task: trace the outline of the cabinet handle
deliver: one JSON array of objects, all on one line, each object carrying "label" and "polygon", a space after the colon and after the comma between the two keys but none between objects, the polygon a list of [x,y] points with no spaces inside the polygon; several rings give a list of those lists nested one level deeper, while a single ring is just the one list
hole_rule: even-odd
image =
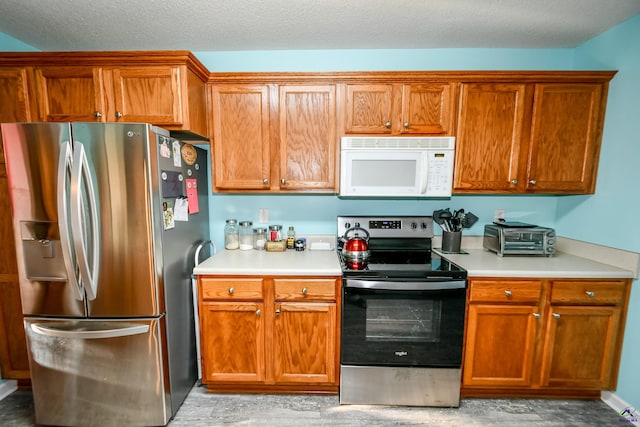
[{"label": "cabinet handle", "polygon": [[406,128],[404,129],[409,128],[409,122],[404,122],[404,126]]},{"label": "cabinet handle", "polygon": [[269,179],[268,178],[264,178],[263,180],[263,184],[267,184],[269,183]]},{"label": "cabinet handle", "polygon": [[121,112],[117,111],[116,110],[115,117],[119,119],[120,118],[124,115]]},{"label": "cabinet handle", "polygon": [[390,128],[391,127],[391,123],[390,121],[386,121],[384,125],[385,125],[386,128]]},{"label": "cabinet handle", "polygon": [[512,181],[511,179],[511,184],[516,185],[520,182],[519,181],[518,179],[513,179]]},{"label": "cabinet handle", "polygon": [[283,178],[281,178],[280,182],[282,185],[286,184],[286,180]]},{"label": "cabinet handle", "polygon": [[308,290],[307,290],[306,286],[305,288],[303,288],[301,292],[302,292],[303,295],[307,295]]},{"label": "cabinet handle", "polygon": [[256,312],[256,315],[259,316],[261,315],[261,311],[259,308]]},{"label": "cabinet handle", "polygon": [[102,116],[102,115],[99,111],[95,111],[94,113],[94,117],[97,118],[101,118]]},{"label": "cabinet handle", "polygon": [[510,290],[505,290],[504,292],[506,297],[511,297],[512,295],[512,291]]},{"label": "cabinet handle", "polygon": [[529,184],[534,185],[538,184],[537,183],[537,180],[533,179],[531,179],[530,181],[529,179]]},{"label": "cabinet handle", "polygon": [[561,317],[560,314],[556,313],[552,313],[552,315],[555,319],[559,319]]},{"label": "cabinet handle", "polygon": [[540,313],[532,313],[533,317],[537,319],[539,319],[541,317]]},{"label": "cabinet handle", "polygon": [[277,309],[275,312],[276,316],[279,316],[281,313],[280,309]]},{"label": "cabinet handle", "polygon": [[232,287],[228,289],[228,293],[231,294],[235,293],[234,292],[234,288]]},{"label": "cabinet handle", "polygon": [[587,291],[585,292],[587,296],[591,298],[595,297],[595,292],[593,291]]}]

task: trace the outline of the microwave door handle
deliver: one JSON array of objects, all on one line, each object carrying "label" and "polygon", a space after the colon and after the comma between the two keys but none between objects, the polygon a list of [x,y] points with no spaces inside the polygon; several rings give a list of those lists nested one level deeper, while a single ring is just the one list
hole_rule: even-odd
[{"label": "microwave door handle", "polygon": [[429,170],[429,154],[429,152],[422,153],[421,163],[423,164],[418,168],[421,172],[419,178],[420,182],[419,183],[419,194],[426,194],[428,182]]},{"label": "microwave door handle", "polygon": [[70,141],[65,141],[60,144],[60,149],[57,172],[57,203],[58,225],[60,233],[60,240],[63,259],[67,277],[67,282],[71,287],[74,298],[81,301],[84,299],[84,292],[81,283],[76,274],[76,270],[74,266],[74,259],[71,241],[69,208],[67,196],[70,185],[69,173],[72,168],[72,153]]}]

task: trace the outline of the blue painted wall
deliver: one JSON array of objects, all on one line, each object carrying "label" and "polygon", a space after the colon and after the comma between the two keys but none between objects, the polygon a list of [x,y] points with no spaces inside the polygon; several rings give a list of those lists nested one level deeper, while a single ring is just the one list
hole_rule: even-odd
[{"label": "blue painted wall", "polygon": [[[195,52],[196,56],[213,72],[297,71],[437,70],[468,70],[501,69],[509,70],[614,69],[620,70],[611,85],[601,155],[597,193],[591,196],[457,196],[443,200],[344,200],[328,195],[215,195],[210,196],[212,235],[220,248],[225,218],[257,220],[258,208],[270,209],[270,223],[296,226],[299,233],[336,233],[335,216],[343,214],[429,214],[436,209],[445,207],[470,209],[480,217],[479,224],[467,232],[468,236],[481,234],[482,224],[491,221],[495,209],[506,209],[508,219],[523,220],[557,228],[560,235],[634,251],[640,253],[640,225],[633,216],[640,208],[637,186],[640,170],[637,166],[640,155],[640,108],[637,101],[640,97],[640,56],[636,52],[640,42],[640,15],[574,49],[440,49],[418,50],[350,50]],[[633,368],[633,362],[640,358],[640,341],[637,330],[627,327],[617,394],[629,403],[640,409],[640,371]],[[0,34],[0,51],[36,50],[8,36]],[[640,294],[634,288],[627,325],[640,323]]]},{"label": "blue painted wall", "polygon": [[[596,193],[592,196],[575,196],[558,198],[556,226],[561,235],[640,253],[640,222],[638,218],[640,205],[640,14],[633,18],[578,47],[575,58],[577,68],[606,68],[619,70],[610,85]],[[636,408],[640,408],[640,370],[637,365],[640,358],[640,288],[637,279],[633,284],[616,395]]]},{"label": "blue painted wall", "polygon": [[0,32],[0,51],[9,52],[28,52],[37,51],[39,50],[27,44],[10,36]]}]

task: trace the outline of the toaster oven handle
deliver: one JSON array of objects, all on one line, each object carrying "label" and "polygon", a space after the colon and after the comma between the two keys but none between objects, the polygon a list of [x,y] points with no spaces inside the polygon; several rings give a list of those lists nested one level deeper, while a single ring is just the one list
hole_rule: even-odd
[{"label": "toaster oven handle", "polygon": [[411,282],[397,281],[369,280],[353,279],[346,279],[345,288],[351,288],[381,290],[408,291],[430,291],[441,290],[464,289],[466,288],[466,280],[451,280],[429,281],[409,281]]}]

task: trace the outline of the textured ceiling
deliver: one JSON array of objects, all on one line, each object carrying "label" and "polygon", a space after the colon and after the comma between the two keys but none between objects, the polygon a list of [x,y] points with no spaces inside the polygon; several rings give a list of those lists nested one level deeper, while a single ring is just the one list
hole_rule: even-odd
[{"label": "textured ceiling", "polygon": [[195,51],[333,49],[435,48],[568,48],[577,46],[640,12],[640,0],[162,0],[111,0],[100,2],[85,0],[1,0],[0,5],[0,31],[42,51],[143,50],[185,49]]}]

